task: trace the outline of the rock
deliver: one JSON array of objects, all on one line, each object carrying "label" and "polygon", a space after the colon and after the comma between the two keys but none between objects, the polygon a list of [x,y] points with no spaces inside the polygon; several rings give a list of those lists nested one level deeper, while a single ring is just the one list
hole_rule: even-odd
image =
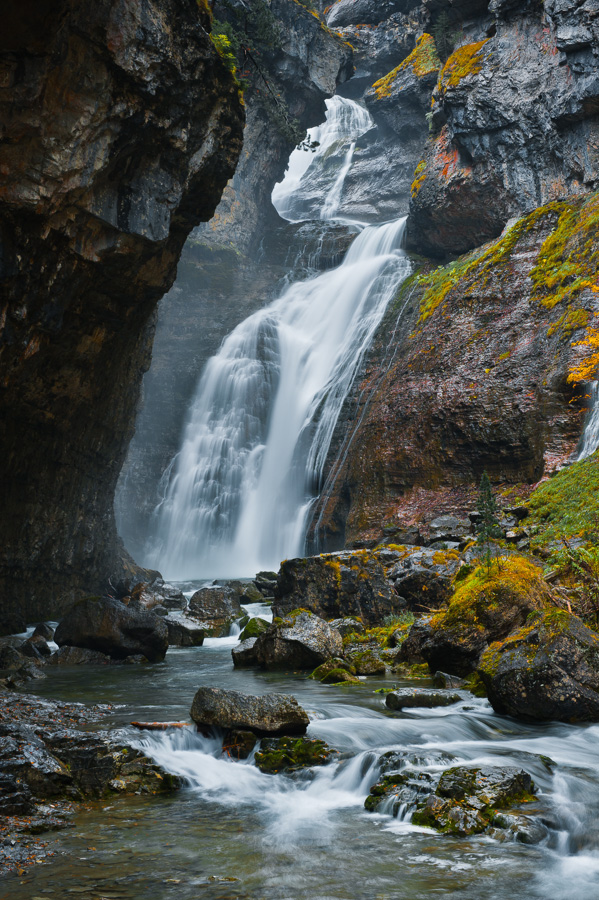
[{"label": "rock", "polygon": [[239,730],[231,730],[226,733],[223,742],[223,753],[234,759],[247,759],[254,749],[257,739],[256,735],[252,731]]},{"label": "rock", "polygon": [[400,810],[414,806],[424,798],[429,796],[434,788],[434,778],[426,772],[417,772],[409,770],[404,771],[382,776],[371,788],[369,795],[364,802],[365,809],[370,812],[385,812],[397,817]]},{"label": "rock", "polygon": [[[487,766],[478,768],[456,767],[442,773],[435,793],[414,813],[412,820],[414,824],[428,826],[444,833],[463,835],[475,834],[487,831],[495,824],[496,810],[503,809],[534,799],[532,778],[525,771],[514,767],[500,767]],[[498,826],[502,820],[497,818]]]},{"label": "rock", "polygon": [[[99,593],[109,588],[108,579],[121,566],[121,548],[114,519],[114,489],[134,427],[143,373],[149,364],[154,328],[150,326],[155,308],[172,283],[183,244],[192,228],[211,217],[241,151],[244,113],[235,79],[222,61],[210,37],[211,10],[187,0],[107,0],[90,10],[82,0],[66,0],[51,13],[28,18],[15,0],[7,0],[3,46],[10,46],[9,81],[17,71],[26,102],[12,90],[2,96],[0,118],[11,125],[0,148],[3,296],[6,312],[3,370],[7,380],[2,394],[0,444],[6,473],[0,543],[3,610],[17,620],[63,615],[82,592]],[[13,138],[25,129],[30,137],[17,150]]]},{"label": "rock", "polygon": [[34,680],[46,679],[46,675],[40,670],[41,662],[37,660],[34,661],[27,662],[11,674],[6,678],[6,684],[11,688],[20,688],[29,681]]},{"label": "rock", "polygon": [[447,692],[415,688],[416,689],[407,688],[394,691],[386,695],[386,706],[393,710],[400,710],[406,708],[432,708],[448,706],[461,701],[462,697],[456,693]]},{"label": "rock", "polygon": [[34,813],[36,808],[32,794],[28,785],[13,775],[3,774],[0,777],[0,816],[30,816]]},{"label": "rock", "polygon": [[54,628],[47,623],[43,622],[36,626],[32,635],[33,638],[40,636],[44,638],[47,641],[52,641],[54,636]]},{"label": "rock", "polygon": [[242,613],[239,593],[230,586],[213,585],[201,589],[194,593],[189,602],[188,609],[188,615],[196,619],[204,625],[207,634],[219,636],[227,633],[231,625]]},{"label": "rock", "polygon": [[440,612],[428,623],[412,628],[398,655],[398,662],[425,661],[433,672],[439,669],[453,675],[464,676],[474,671],[483,652],[490,642],[506,637],[511,631],[524,623],[530,613],[551,604],[551,596],[540,569],[522,557],[511,556],[493,564],[488,572],[483,565],[467,576],[457,589],[446,612]]},{"label": "rock", "polygon": [[205,630],[197,625],[197,623],[187,618],[175,618],[168,616],[164,620],[167,626],[168,632],[168,640],[169,646],[180,646],[185,647],[202,645],[205,637]]},{"label": "rock", "polygon": [[581,721],[599,721],[599,635],[586,626],[576,617],[562,610],[552,609],[540,614],[501,643],[492,644],[482,658],[477,672],[485,687],[491,704],[497,712],[528,720],[576,722]]},{"label": "rock", "polygon": [[408,568],[399,565],[394,568],[391,578],[393,578],[396,592],[404,601],[403,606],[413,612],[425,612],[443,605],[451,595],[451,582],[448,576],[424,567],[413,565]]},{"label": "rock", "polygon": [[65,645],[61,647],[52,655],[48,661],[50,665],[106,665],[111,663],[111,657],[100,651]]},{"label": "rock", "polygon": [[448,515],[439,517],[433,520],[429,524],[429,528],[430,536],[432,541],[453,542],[459,542],[465,537],[470,536],[473,532],[471,522],[469,518],[460,518]]},{"label": "rock", "polygon": [[181,590],[163,581],[161,577],[157,577],[151,583],[139,582],[132,589],[129,605],[133,608],[152,610],[158,615],[157,609],[163,607],[166,615],[168,609],[185,609],[187,605],[186,599]]},{"label": "rock", "polygon": [[270,628],[270,623],[267,621],[258,617],[254,617],[249,620],[240,634],[240,641],[244,641],[250,638],[256,638]]},{"label": "rock", "polygon": [[384,662],[377,653],[373,649],[355,650],[346,651],[346,659],[353,668],[356,674],[362,676],[384,675],[386,671],[386,666]]},{"label": "rock", "polygon": [[258,665],[258,660],[254,648],[258,638],[250,638],[243,641],[237,646],[232,649],[232,653],[233,663],[235,667],[249,667]]},{"label": "rock", "polygon": [[252,583],[243,584],[243,591],[240,598],[240,602],[243,604],[264,602],[265,598],[263,593]]},{"label": "rock", "polygon": [[373,553],[368,551],[355,551],[350,553],[323,554],[319,556],[287,560],[282,563],[278,580],[273,611],[275,616],[282,616],[294,609],[301,608],[310,610],[322,618],[331,619],[350,616],[358,616],[366,626],[380,622],[386,615],[399,612],[402,605],[386,578],[384,568]]},{"label": "rock", "polygon": [[278,580],[278,575],[276,572],[268,571],[260,571],[256,576],[253,582],[256,588],[265,596],[273,596]]},{"label": "rock", "polygon": [[339,632],[342,638],[354,633],[360,635],[365,633],[365,627],[359,620],[353,617],[343,617],[345,618],[334,619],[329,622],[330,627],[333,628]]},{"label": "rock", "polygon": [[107,598],[87,598],[74,605],[57,627],[54,638],[59,647],[65,645],[100,651],[116,659],[123,659],[128,656],[143,654],[151,663],[164,659],[168,645],[168,631],[166,622],[148,611],[130,609],[119,601]]},{"label": "rock", "polygon": [[256,643],[252,649],[260,665],[264,668],[277,668],[312,669],[333,657],[342,656],[343,646],[340,634],[319,617],[304,610],[298,610],[283,619],[278,619],[263,633],[257,638]]},{"label": "rock", "polygon": [[445,689],[462,687],[464,683],[463,679],[437,670],[432,677],[434,687]]},{"label": "rock", "polygon": [[312,767],[324,765],[330,761],[331,756],[337,752],[330,749],[324,741],[315,739],[283,737],[263,739],[260,744],[260,748],[255,755],[255,764],[262,771],[268,773],[290,772]]},{"label": "rock", "polygon": [[10,670],[19,668],[25,662],[25,655],[16,647],[9,643],[1,645],[0,650],[0,670]]},{"label": "rock", "polygon": [[353,666],[344,660],[338,658],[334,658],[322,664],[315,669],[309,677],[326,684],[353,683],[360,683],[359,679],[355,677]]},{"label": "rock", "polygon": [[201,729],[216,727],[238,730],[248,730],[257,734],[270,735],[283,735],[304,734],[309,723],[309,717],[292,696],[279,694],[268,694],[258,697],[244,694],[234,691],[203,687],[198,690],[193,700],[191,711],[191,717]]},{"label": "rock", "polygon": [[[21,646],[21,652],[27,655],[32,655],[37,658],[50,656],[52,652],[45,638],[39,634],[37,635],[33,635],[24,642]],[[34,652],[33,655],[29,648],[33,648]]]}]

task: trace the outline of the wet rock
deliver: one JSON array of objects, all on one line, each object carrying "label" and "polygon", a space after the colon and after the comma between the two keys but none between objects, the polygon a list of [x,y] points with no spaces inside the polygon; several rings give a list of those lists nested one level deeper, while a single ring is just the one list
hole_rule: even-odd
[{"label": "wet rock", "polygon": [[283,737],[263,739],[260,744],[260,748],[255,755],[255,764],[262,772],[269,773],[290,772],[315,766],[325,765],[337,751],[331,750],[324,741],[315,739]]},{"label": "wet rock", "polygon": [[363,676],[384,675],[386,671],[386,667],[385,663],[374,649],[350,649],[346,651],[346,658],[348,662],[352,667],[357,675]]},{"label": "wet rock", "polygon": [[443,772],[435,792],[413,815],[412,820],[415,824],[428,826],[444,833],[463,835],[475,834],[487,831],[495,824],[496,809],[505,809],[533,799],[534,784],[526,771],[512,767],[499,767],[487,766],[479,768],[457,767]]},{"label": "wet rock", "polygon": [[108,598],[88,598],[74,605],[57,627],[54,639],[59,646],[67,645],[100,651],[116,659],[123,659],[128,656],[143,654],[151,663],[164,659],[168,645],[168,630],[165,622],[148,611],[131,609],[119,601]]},{"label": "wet rock", "polygon": [[433,687],[445,689],[462,687],[464,683],[463,679],[453,675],[450,675],[444,672],[437,671],[432,675]]},{"label": "wet rock", "polygon": [[167,616],[165,619],[168,631],[168,640],[169,646],[180,646],[185,647],[202,645],[205,637],[205,630],[192,620],[185,618],[175,618]]},{"label": "wet rock", "polygon": [[267,621],[258,617],[254,617],[249,620],[240,634],[240,640],[244,641],[250,638],[256,638],[270,628],[270,623]]},{"label": "wet rock", "polygon": [[42,622],[36,626],[32,635],[34,638],[39,636],[43,637],[47,641],[52,641],[54,637],[54,628],[46,622]]},{"label": "wet rock", "polygon": [[61,647],[52,655],[48,661],[50,665],[106,665],[111,663],[111,657],[106,654],[99,651],[65,645]]},{"label": "wet rock", "polygon": [[554,720],[569,722],[584,721],[599,721],[599,635],[586,626],[576,617],[564,611],[553,609],[543,613],[502,642],[494,643],[482,657],[477,672],[484,685],[493,708],[498,712],[520,718],[545,721]]},{"label": "wet rock", "polygon": [[432,708],[448,706],[461,701],[462,697],[456,693],[415,688],[416,689],[406,688],[394,691],[386,695],[386,706],[393,710],[400,710],[406,708]]},{"label": "wet rock", "polygon": [[49,798],[65,796],[78,797],[78,792],[73,783],[73,778],[67,766],[49,752],[42,740],[32,730],[25,734],[16,732],[15,736],[0,737],[0,774],[12,777],[26,784],[32,793],[39,798]]},{"label": "wet rock", "polygon": [[10,643],[5,643],[0,648],[0,670],[10,670],[19,668],[25,662],[25,657],[22,652]]},{"label": "wet rock", "polygon": [[392,576],[397,594],[402,598],[404,607],[414,612],[425,612],[443,605],[449,598],[452,592],[450,578],[446,575],[442,574],[421,566],[411,565],[408,569],[401,566],[396,567]]},{"label": "wet rock", "polygon": [[254,583],[248,583],[243,585],[243,590],[239,600],[243,604],[264,602],[265,598],[263,594]]},{"label": "wet rock", "polygon": [[234,759],[247,759],[252,752],[256,744],[257,738],[253,731],[237,730],[231,730],[226,733],[223,742],[223,753]]},{"label": "wet rock", "polygon": [[213,585],[201,589],[194,593],[189,602],[188,609],[188,615],[198,620],[205,628],[207,634],[219,636],[227,634],[231,624],[242,615],[240,596],[237,590],[227,585]]},{"label": "wet rock", "polygon": [[333,657],[342,656],[343,646],[340,634],[319,617],[304,610],[298,610],[282,619],[276,619],[263,634],[257,638],[253,650],[260,666],[267,668],[279,668],[312,669]]},{"label": "wet rock", "polygon": [[141,609],[154,610],[157,615],[157,607],[162,607],[166,610],[173,609],[185,609],[187,602],[185,597],[181,590],[163,581],[161,577],[157,577],[150,583],[140,582],[134,586],[131,592],[129,606]]},{"label": "wet rock", "polygon": [[334,658],[322,664],[315,669],[309,677],[326,684],[353,683],[360,683],[358,678],[355,677],[353,666],[346,661],[338,658]]},{"label": "wet rock", "polygon": [[402,605],[386,578],[384,568],[371,551],[344,552],[283,561],[279,574],[273,611],[275,616],[281,616],[297,608],[307,609],[326,619],[332,619],[349,616],[359,616],[365,625],[377,624],[386,615],[399,612]]},{"label": "wet rock", "polygon": [[424,798],[429,796],[434,788],[434,779],[429,773],[406,770],[401,772],[383,776],[371,787],[370,792],[364,803],[365,809],[370,812],[375,811],[389,813],[396,817],[402,809],[413,807]]},{"label": "wet rock", "polygon": [[254,648],[258,638],[248,638],[232,649],[232,653],[233,663],[235,667],[249,667],[258,665],[258,660]]},{"label": "wet rock", "polygon": [[461,518],[449,515],[439,517],[433,520],[429,524],[429,529],[431,541],[454,542],[459,542],[465,537],[470,536],[473,532],[472,525],[469,518]]},{"label": "wet rock", "polygon": [[308,716],[293,696],[278,694],[268,694],[258,697],[234,691],[203,687],[198,690],[194,698],[191,709],[191,717],[201,729],[215,727],[246,730],[259,734],[269,735],[302,734],[306,731],[309,721]]},{"label": "wet rock", "polygon": [[7,677],[6,683],[9,687],[15,689],[21,687],[30,681],[43,679],[47,677],[41,670],[41,663],[38,659],[33,661],[27,662]]},{"label": "wet rock", "polygon": [[270,597],[274,596],[275,591],[278,579],[278,575],[276,572],[268,571],[260,571],[256,576],[253,582],[255,586],[261,593],[265,597]]},{"label": "wet rock", "polygon": [[33,635],[20,646],[20,652],[24,653],[27,656],[31,656],[34,658],[40,658],[50,656],[52,652],[45,638],[40,635]]},{"label": "wet rock", "polygon": [[0,815],[5,816],[30,816],[35,810],[35,803],[29,786],[13,775],[5,774],[0,774]]}]

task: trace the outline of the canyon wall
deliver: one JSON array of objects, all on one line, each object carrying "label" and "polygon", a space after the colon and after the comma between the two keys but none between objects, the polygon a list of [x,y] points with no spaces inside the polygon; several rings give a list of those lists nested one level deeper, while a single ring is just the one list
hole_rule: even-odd
[{"label": "canyon wall", "polygon": [[0,528],[0,598],[2,631],[22,628],[27,620],[57,616],[77,595],[103,590],[109,577],[120,578],[125,567],[113,517],[113,492],[133,429],[142,373],[149,365],[155,305],[173,281],[181,248],[192,227],[211,217],[240,153],[244,117],[238,87],[210,39],[211,17],[207,7],[192,0],[63,0],[51,4],[11,0],[4,5],[0,50],[0,310],[2,382],[0,428],[3,510]]}]

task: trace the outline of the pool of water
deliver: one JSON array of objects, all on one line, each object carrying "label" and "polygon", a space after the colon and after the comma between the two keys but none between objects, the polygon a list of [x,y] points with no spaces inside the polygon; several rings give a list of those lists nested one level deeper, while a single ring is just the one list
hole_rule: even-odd
[{"label": "pool of water", "polygon": [[[160,798],[136,796],[86,804],[75,818],[76,827],[56,836],[58,854],[49,864],[32,868],[4,882],[11,900],[72,896],[134,900],[197,900],[408,900],[439,897],[478,900],[537,900],[595,900],[599,895],[599,727],[520,723],[495,715],[487,702],[464,693],[461,704],[437,710],[411,710],[399,715],[388,712],[376,688],[395,684],[394,678],[371,678],[356,686],[339,687],[316,684],[303,673],[233,669],[230,652],[238,637],[207,640],[202,648],[170,649],[164,662],[153,665],[46,670],[49,678],[35,687],[38,694],[53,698],[108,704],[107,716],[97,727],[121,728],[167,769],[183,776],[187,785],[175,795]],[[543,844],[500,843],[484,836],[466,839],[443,836],[386,815],[366,813],[362,804],[378,774],[377,757],[387,749],[408,750],[420,768],[435,771],[461,763],[514,764],[531,773],[540,795],[533,811],[552,825]],[[136,732],[127,725],[132,720],[187,720],[195,691],[204,684],[258,694],[270,691],[292,693],[310,714],[309,736],[322,738],[341,753],[337,763],[293,775],[265,775],[249,762],[222,758],[219,744],[188,730],[166,733]],[[550,757],[555,763],[549,770],[540,756]]]}]

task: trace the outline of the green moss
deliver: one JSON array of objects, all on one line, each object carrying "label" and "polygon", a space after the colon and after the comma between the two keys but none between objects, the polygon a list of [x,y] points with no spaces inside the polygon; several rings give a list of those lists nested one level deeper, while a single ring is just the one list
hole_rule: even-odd
[{"label": "green moss", "polygon": [[596,543],[599,530],[599,450],[585,459],[563,469],[550,479],[541,484],[531,495],[528,501],[530,513],[527,523],[532,527],[531,546],[533,550],[543,548],[553,544],[559,550],[563,539],[581,538]]},{"label": "green moss", "polygon": [[435,42],[432,36],[425,33],[418,40],[414,49],[402,63],[385,76],[374,83],[373,88],[378,98],[382,99],[390,95],[394,87],[394,83],[400,74],[410,68],[419,79],[433,72],[440,71],[441,63],[437,54]]},{"label": "green moss", "polygon": [[484,630],[488,625],[490,618],[501,612],[501,607],[509,607],[524,603],[540,609],[547,604],[547,590],[540,568],[523,557],[514,555],[501,559],[499,567],[492,566],[490,570],[485,566],[478,566],[458,587],[450,601],[448,609],[434,616],[430,623],[433,628],[461,628],[468,627]]},{"label": "green moss", "polygon": [[269,628],[269,624],[266,620],[255,617],[257,618],[250,618],[239,637],[240,641],[243,641],[249,638],[257,637]]},{"label": "green moss", "polygon": [[426,172],[427,164],[425,160],[422,160],[417,166],[414,173],[414,179],[411,186],[411,194],[412,198],[416,198],[426,178]]},{"label": "green moss", "polygon": [[326,743],[320,740],[311,740],[304,738],[283,737],[276,739],[264,739],[261,743],[260,750],[255,753],[255,763],[260,770],[267,773],[273,774],[283,771],[292,771],[313,766],[326,764],[336,751],[331,750]]}]

